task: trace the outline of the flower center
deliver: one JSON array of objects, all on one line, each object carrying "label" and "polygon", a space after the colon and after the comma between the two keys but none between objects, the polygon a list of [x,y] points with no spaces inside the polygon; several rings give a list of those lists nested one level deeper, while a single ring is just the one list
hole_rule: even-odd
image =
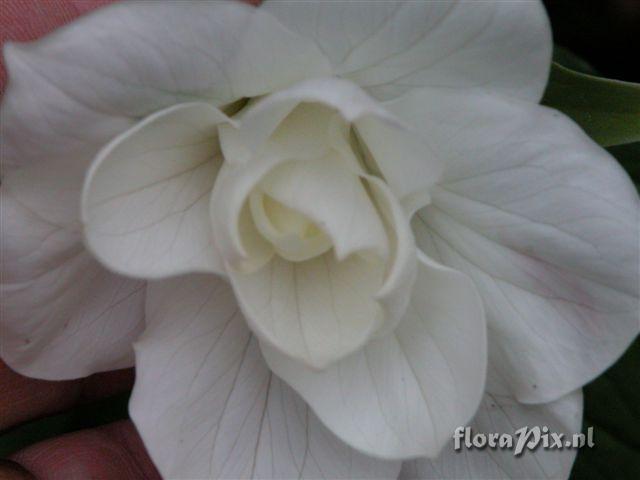
[{"label": "flower center", "polygon": [[263,237],[272,244],[277,254],[287,260],[296,262],[308,260],[324,253],[331,249],[332,243],[329,237],[313,222],[306,216],[295,210],[284,205],[263,192],[258,185],[251,194],[249,204],[255,226]]}]

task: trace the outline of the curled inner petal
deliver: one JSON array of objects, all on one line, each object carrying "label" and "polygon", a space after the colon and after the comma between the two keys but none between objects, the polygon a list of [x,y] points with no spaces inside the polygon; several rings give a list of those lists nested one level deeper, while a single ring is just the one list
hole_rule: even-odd
[{"label": "curled inner petal", "polygon": [[250,208],[256,227],[263,237],[271,243],[278,254],[285,259],[296,262],[308,260],[327,252],[332,246],[331,239],[306,216],[293,209],[286,206],[257,189],[250,196]]}]

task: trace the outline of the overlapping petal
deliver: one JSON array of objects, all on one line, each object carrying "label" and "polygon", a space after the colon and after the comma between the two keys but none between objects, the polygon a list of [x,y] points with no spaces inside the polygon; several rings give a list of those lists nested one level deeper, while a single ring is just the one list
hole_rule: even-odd
[{"label": "overlapping petal", "polygon": [[[445,448],[440,456],[433,460],[421,459],[405,462],[399,478],[405,480],[509,480],[516,479],[525,480],[542,478],[546,479],[563,480],[569,478],[572,465],[578,450],[566,448],[565,442],[573,440],[573,436],[581,431],[583,404],[582,391],[576,391],[551,403],[536,405],[523,405],[512,397],[488,393],[485,396],[473,420],[469,425],[471,429],[471,437],[478,433],[486,435],[494,434],[504,434],[511,435],[514,441],[512,449],[466,447],[462,438],[460,451],[455,451],[453,441]],[[561,448],[538,448],[533,451],[525,448],[519,456],[514,455],[518,437],[515,432],[524,427],[530,429],[546,427],[549,438],[554,439],[551,433],[564,435]],[[535,438],[533,436],[525,437],[525,441]]]},{"label": "overlapping petal", "polygon": [[338,262],[332,251],[303,262],[291,262],[276,256],[264,267],[257,272],[245,274],[230,271],[230,277],[240,303],[250,325],[261,341],[282,352],[291,358],[315,368],[324,368],[331,363],[361,348],[384,323],[385,316],[381,306],[375,297],[383,282],[385,264],[354,256]]},{"label": "overlapping petal", "polygon": [[366,183],[386,228],[390,250],[384,282],[375,297],[381,304],[385,312],[385,322],[376,333],[379,337],[385,335],[393,330],[402,319],[409,303],[417,273],[419,260],[414,238],[406,212],[389,187],[380,179],[371,175],[365,175]]},{"label": "overlapping petal", "polygon": [[3,184],[0,196],[0,215],[2,219],[2,287],[0,291],[0,350],[3,359],[16,371],[32,377],[57,380],[83,377],[95,372],[128,367],[133,364],[132,343],[144,327],[144,282],[129,280],[112,274],[99,265],[82,246],[80,232],[54,223],[17,201]]},{"label": "overlapping petal", "polygon": [[152,115],[105,146],[97,156],[86,177],[82,201],[82,218],[87,246],[101,262],[113,270],[129,276],[144,278],[155,278],[187,272],[224,272],[222,262],[213,244],[209,212],[209,201],[215,178],[223,160],[218,143],[217,126],[229,120],[222,112],[207,103],[200,102],[176,105]]},{"label": "overlapping petal", "polygon": [[277,1],[267,0],[261,8],[276,16],[283,25],[313,40],[329,59],[336,73],[355,82],[377,98],[386,100],[425,86],[459,89],[471,88],[494,91],[523,99],[537,101],[541,98],[547,79],[551,57],[551,32],[542,2],[481,2],[379,1],[367,3],[366,7],[360,2]]},{"label": "overlapping petal", "polygon": [[[338,112],[344,121],[353,126],[361,138],[363,153],[371,155],[371,167],[384,178],[396,195],[402,200],[416,195],[422,198],[428,198],[428,189],[441,175],[444,163],[431,151],[428,141],[418,131],[399,120],[353,82],[338,78],[318,78],[304,81],[260,100],[242,114],[239,129],[222,132],[222,140],[225,157],[234,163],[244,163],[256,155],[286,117],[300,104],[314,104]],[[309,149],[306,155],[301,148],[295,152],[298,158],[312,157],[316,149]],[[224,140],[229,136],[228,149]]]},{"label": "overlapping petal", "polygon": [[405,318],[391,334],[368,343],[364,348],[321,371],[306,368],[265,344],[260,344],[268,365],[306,400],[318,416],[338,437],[364,453],[381,458],[396,459],[424,456],[435,457],[450,438],[454,429],[468,421],[474,414],[483,394],[486,362],[486,328],[481,301],[471,281],[463,275],[434,263],[422,254],[415,287]]},{"label": "overlapping petal", "polygon": [[149,287],[147,329],[136,347],[137,380],[130,406],[132,416],[161,473],[168,478],[317,478],[334,479],[397,478],[401,462],[386,462],[362,455],[341,442],[323,426],[307,405],[266,367],[256,342],[245,325],[229,285],[214,276],[191,275],[154,283]]},{"label": "overlapping petal", "polygon": [[426,91],[387,107],[420,125],[433,141],[432,147],[448,161],[443,181],[433,191],[433,204],[418,212],[413,222],[418,245],[435,258],[473,277],[484,300],[491,337],[490,365],[509,383],[511,392],[521,401],[534,403],[554,400],[588,382],[614,362],[639,331],[639,257],[639,202],[635,188],[617,162],[563,115],[547,108],[487,94],[456,95],[435,91]]}]

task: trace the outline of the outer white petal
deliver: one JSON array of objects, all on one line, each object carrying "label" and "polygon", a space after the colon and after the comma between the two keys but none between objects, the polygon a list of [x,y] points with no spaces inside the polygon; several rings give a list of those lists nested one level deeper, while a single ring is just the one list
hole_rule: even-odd
[{"label": "outer white petal", "polygon": [[551,401],[587,383],[615,361],[639,331],[639,199],[634,187],[617,162],[563,115],[551,109],[491,95],[445,95],[434,90],[392,106],[421,124],[439,154],[447,157],[447,169],[442,183],[433,190],[433,204],[417,214],[415,228],[418,245],[440,261],[472,276],[485,302],[491,339],[490,365],[509,383],[511,391],[520,401],[531,403]]},{"label": "outer white petal", "polygon": [[44,154],[48,158],[86,147],[91,140],[102,143],[126,128],[127,123],[174,104],[205,99],[219,106],[246,97],[261,95],[284,88],[300,80],[328,74],[327,61],[312,42],[284,28],[273,18],[263,11],[239,2],[170,1],[152,2],[119,2],[99,10],[56,31],[42,40],[29,44],[11,44],[4,49],[11,81],[3,105],[3,136],[9,136],[4,146],[3,161],[10,164],[30,162]]},{"label": "outer white petal", "polygon": [[204,102],[176,105],[152,115],[105,146],[97,156],[86,176],[82,199],[82,218],[87,246],[101,262],[113,270],[126,275],[144,278],[154,278],[192,271],[223,273],[223,266],[213,244],[209,212],[209,201],[215,178],[223,160],[218,144],[217,125],[229,120],[222,112]]},{"label": "outer white petal", "polygon": [[316,478],[335,479],[397,478],[401,462],[385,462],[361,455],[342,443],[325,428],[300,398],[288,387],[269,371],[237,308],[231,288],[215,276],[187,276],[151,284],[149,288],[147,330],[136,347],[137,378],[130,406],[131,414],[151,455],[162,474],[168,478]]},{"label": "outer white petal", "polygon": [[2,225],[2,275],[0,321],[0,352],[4,361],[15,370],[25,375],[52,380],[58,380],[82,377],[96,372],[132,366],[133,357],[132,343],[143,328],[144,283],[121,278],[103,269],[82,247],[79,231],[54,224],[14,199],[7,187],[3,184],[0,198]]},{"label": "outer white petal", "polygon": [[264,343],[260,346],[271,369],[299,392],[325,424],[346,443],[363,452],[380,458],[401,459],[422,456],[435,457],[450,438],[455,428],[467,422],[474,414],[483,394],[486,359],[486,328],[481,301],[471,281],[463,275],[437,264],[422,256],[415,287],[406,317],[392,334],[370,342],[363,349],[321,371],[313,371],[291,360]]},{"label": "outer white petal", "polygon": [[261,7],[273,14],[286,26],[303,35],[313,39],[330,60],[337,74],[356,82],[377,98],[389,99],[423,86],[436,86],[446,88],[476,88],[495,91],[536,102],[541,98],[547,79],[551,56],[551,32],[542,2],[469,1],[396,1],[320,2],[311,0],[294,2],[268,0]]},{"label": "outer white petal", "polygon": [[[526,450],[519,456],[514,456],[514,450],[494,448],[466,449],[463,443],[461,451],[455,451],[452,441],[435,460],[421,459],[404,463],[399,480],[464,480],[503,480],[568,479],[577,450],[564,448],[560,450],[539,448],[534,451]],[[533,405],[522,405],[511,397],[490,394],[486,394],[476,416],[470,424],[472,434],[481,433],[487,434],[494,433],[514,435],[517,430],[523,427],[548,427],[549,432],[564,434],[563,442],[572,440],[574,434],[580,433],[581,429],[583,404],[581,391],[576,391],[549,404]]]}]

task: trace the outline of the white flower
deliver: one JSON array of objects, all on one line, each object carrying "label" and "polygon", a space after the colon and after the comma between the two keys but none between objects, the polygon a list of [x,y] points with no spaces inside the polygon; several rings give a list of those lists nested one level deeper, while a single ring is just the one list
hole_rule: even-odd
[{"label": "white flower", "polygon": [[497,451],[455,452],[447,445],[455,429],[471,420],[474,429],[511,433],[523,425],[547,425],[552,431],[574,433],[581,429],[581,387],[615,361],[638,332],[638,196],[618,164],[562,114],[537,105],[546,83],[552,47],[548,22],[540,2],[268,2],[259,8],[223,2],[151,2],[114,4],[35,43],[5,47],[10,83],[2,105],[2,358],[18,371],[38,378],[65,379],[132,365],[134,340],[137,375],[130,412],[156,465],[167,478],[397,478],[568,477],[575,452],[539,450],[519,458]]}]

